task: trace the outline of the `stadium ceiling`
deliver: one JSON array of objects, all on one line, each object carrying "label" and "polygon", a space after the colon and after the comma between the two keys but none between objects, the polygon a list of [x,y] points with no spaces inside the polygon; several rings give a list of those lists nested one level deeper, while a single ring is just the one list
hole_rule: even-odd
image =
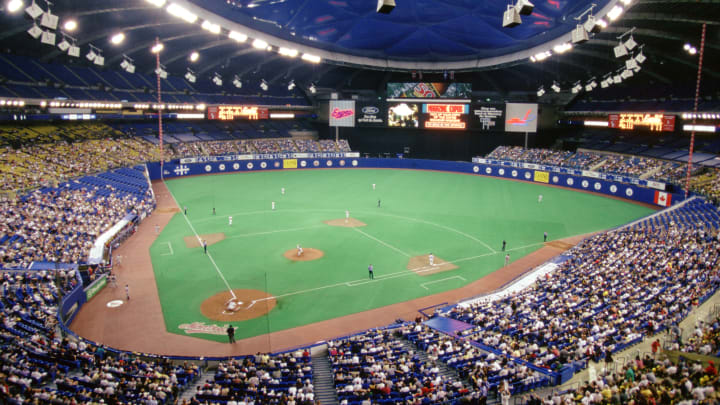
[{"label": "stadium ceiling", "polygon": [[[616,58],[613,51],[619,36],[634,28],[632,35],[647,59],[632,81],[639,86],[694,83],[698,55],[690,55],[682,48],[686,42],[699,48],[702,23],[708,24],[704,73],[708,83],[718,82],[720,67],[717,62],[720,45],[720,0],[689,1],[677,0],[535,0],[533,14],[522,16],[522,24],[512,28],[502,28],[502,16],[509,2],[474,0],[397,0],[397,7],[389,14],[375,13],[376,0],[91,0],[62,0],[49,4],[50,11],[60,17],[57,43],[66,35],[82,49],[81,58],[72,58],[59,49],[27,35],[34,22],[22,11],[10,13],[6,0],[0,19],[0,45],[4,52],[28,55],[46,62],[90,64],[84,57],[92,45],[103,53],[106,69],[119,69],[125,55],[133,60],[139,72],[150,73],[155,70],[155,55],[149,52],[157,37],[164,46],[159,58],[170,74],[183,76],[189,67],[201,79],[210,80],[217,72],[229,82],[236,76],[244,81],[295,82],[306,89],[311,83],[322,89],[382,91],[387,81],[444,80],[447,73],[457,81],[472,82],[474,91],[493,93],[534,92],[540,85],[548,89],[556,81],[566,91],[573,83],[602,78],[624,66],[624,59]],[[598,33],[591,33],[589,40],[560,55],[555,46],[571,42],[571,32],[578,23],[584,23],[593,4],[592,13],[609,24]],[[606,15],[618,6],[624,11],[614,22]],[[64,28],[65,21],[77,20],[77,28],[71,32]],[[115,45],[110,38],[122,31],[124,40]],[[45,0],[34,0],[44,10],[49,9]],[[234,39],[227,36],[231,30],[241,34]],[[33,4],[31,0],[23,0],[23,9]],[[192,52],[199,54],[196,61],[189,60]],[[174,4],[174,15],[166,10]],[[629,54],[637,55],[639,47]]]}]

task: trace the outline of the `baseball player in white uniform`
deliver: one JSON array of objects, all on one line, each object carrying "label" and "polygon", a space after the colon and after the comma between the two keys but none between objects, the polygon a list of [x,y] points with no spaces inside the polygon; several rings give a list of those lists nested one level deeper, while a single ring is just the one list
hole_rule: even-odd
[{"label": "baseball player in white uniform", "polygon": [[303,253],[303,249],[300,244],[297,244],[297,256],[301,256]]},{"label": "baseball player in white uniform", "polygon": [[376,189],[376,185],[374,182],[372,185],[372,189],[375,190]]},{"label": "baseball player in white uniform", "polygon": [[233,222],[233,217],[231,216],[228,217],[229,225],[231,226]]},{"label": "baseball player in white uniform", "polygon": [[281,195],[284,195],[285,193],[285,188],[283,188],[285,187],[281,188]]},{"label": "baseball player in white uniform", "polygon": [[350,217],[350,213],[349,210],[346,210],[345,213],[345,223],[348,223]]},{"label": "baseball player in white uniform", "polygon": [[541,203],[543,198],[543,196],[541,193],[538,197],[538,203]]},{"label": "baseball player in white uniform", "polygon": [[275,201],[272,201],[271,204],[271,208],[273,211],[277,208],[276,207]]},{"label": "baseball player in white uniform", "polygon": [[430,266],[434,266],[435,265],[434,262],[434,256],[431,252],[428,257],[429,258],[429,262]]}]

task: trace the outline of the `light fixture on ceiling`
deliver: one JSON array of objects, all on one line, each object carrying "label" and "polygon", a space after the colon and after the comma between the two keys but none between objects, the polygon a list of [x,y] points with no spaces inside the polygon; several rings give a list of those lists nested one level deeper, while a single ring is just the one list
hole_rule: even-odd
[{"label": "light fixture on ceiling", "polygon": [[259,39],[255,39],[252,43],[253,48],[260,49],[265,49],[268,47],[268,43],[266,41]]},{"label": "light fixture on ceiling", "polygon": [[562,54],[572,49],[572,43],[566,42],[553,46],[553,51],[557,54]]},{"label": "light fixture on ceiling", "polygon": [[206,20],[201,24],[201,28],[215,34],[220,34],[221,30],[221,28],[219,24],[213,23],[208,20]]},{"label": "light fixture on ceiling", "polygon": [[125,55],[123,55],[123,60],[120,65],[127,73],[131,73],[131,74],[135,72],[135,66],[132,59],[129,57]]},{"label": "light fixture on ceiling", "polygon": [[166,0],[145,0],[149,3],[159,8],[164,6],[166,2]]},{"label": "light fixture on ceiling", "polygon": [[102,51],[98,48],[92,45],[89,45],[90,49],[90,51],[86,54],[86,58],[90,61],[97,65],[101,66],[104,65],[104,58],[102,55]]},{"label": "light fixture on ceiling", "polygon": [[545,90],[544,87],[541,86],[537,91],[537,97],[541,97],[545,94]]},{"label": "light fixture on ceiling", "polygon": [[125,34],[121,32],[112,36],[110,40],[112,44],[117,45],[121,44],[124,40],[125,38]]},{"label": "light fixture on ceiling", "polygon": [[301,59],[311,63],[316,63],[316,64],[321,62],[321,57],[316,55],[304,53],[301,57]]},{"label": "light fixture on ceiling", "polygon": [[571,34],[571,42],[574,44],[580,44],[588,41],[589,39],[589,35],[582,24],[578,24]]},{"label": "light fixture on ceiling", "polygon": [[160,52],[164,49],[164,47],[163,43],[160,42],[156,42],[151,48],[151,53],[155,53],[156,54]]},{"label": "light fixture on ceiling", "polygon": [[612,80],[608,79],[603,79],[600,83],[601,88],[605,88],[609,87],[610,83],[608,83]]},{"label": "light fixture on ceiling", "polygon": [[622,14],[624,10],[621,6],[617,5],[615,5],[607,14],[608,19],[611,21],[615,21]]},{"label": "light fixture on ceiling", "polygon": [[296,87],[296,85],[294,81],[295,80],[291,80],[288,85],[288,90],[291,91]]},{"label": "light fixture on ceiling", "polygon": [[235,75],[233,79],[232,85],[233,84],[237,89],[242,88],[242,82],[238,75]]},{"label": "light fixture on ceiling", "polygon": [[12,0],[8,2],[7,7],[8,12],[13,13],[14,13],[18,11],[22,8],[24,4],[21,0]]},{"label": "light fixture on ceiling", "polygon": [[582,89],[582,86],[580,82],[579,81],[574,84],[574,85],[571,89],[571,91],[574,95],[575,94],[579,93]]},{"label": "light fixture on ceiling", "polygon": [[196,73],[191,70],[192,69],[187,69],[187,71],[184,76],[187,81],[191,83],[195,83],[197,79]]},{"label": "light fixture on ceiling", "polygon": [[80,47],[76,45],[76,44],[73,40],[73,43],[69,48],[67,52],[69,56],[76,57],[76,58],[80,56]]},{"label": "light fixture on ceiling", "polygon": [[42,14],[41,20],[40,21],[40,25],[41,25],[52,30],[56,30],[58,25],[59,19],[60,18],[56,15],[52,14],[49,8],[48,9],[48,10]]},{"label": "light fixture on ceiling", "polygon": [[309,88],[307,89],[309,90],[311,94],[316,94],[317,90],[316,86],[314,85],[316,84],[311,84]]},{"label": "light fixture on ceiling", "polygon": [[634,58],[635,57],[628,58],[625,62],[626,69],[634,70],[639,68],[639,64],[637,62]]},{"label": "light fixture on ceiling", "polygon": [[198,16],[181,6],[172,2],[166,9],[168,13],[185,21],[191,24],[197,22]]},{"label": "light fixture on ceiling", "polygon": [[552,55],[551,51],[544,51],[531,56],[530,59],[533,62],[538,62],[546,59]]},{"label": "light fixture on ceiling", "polygon": [[263,79],[262,79],[259,86],[263,91],[267,91],[269,88],[268,83]]},{"label": "light fixture on ceiling", "polygon": [[217,86],[221,86],[223,85],[223,81],[221,75],[217,73],[215,73],[213,77],[212,82]]},{"label": "light fixture on ceiling", "polygon": [[514,7],[517,9],[519,14],[522,15],[531,15],[534,8],[534,5],[528,0],[517,0],[517,2]]},{"label": "light fixture on ceiling", "polygon": [[561,88],[559,84],[555,81],[554,81],[551,87],[551,88],[555,93],[559,93],[561,90]]},{"label": "light fixture on ceiling", "polygon": [[47,30],[48,31],[43,31],[41,38],[41,43],[49,45],[55,46],[56,39],[56,35],[54,32]]},{"label": "light fixture on ceiling", "polygon": [[622,83],[623,79],[622,75],[619,73],[617,73],[613,75],[612,78],[614,84],[618,84]]},{"label": "light fixture on ceiling", "polygon": [[189,59],[190,59],[191,62],[196,62],[199,58],[199,53],[197,51],[193,51],[190,55]]},{"label": "light fixture on ceiling", "polygon": [[69,32],[70,32],[74,31],[77,27],[78,25],[76,21],[72,19],[67,21],[63,24],[63,29]]},{"label": "light fixture on ceiling", "polygon": [[[634,27],[617,37],[619,41],[618,45],[613,48],[614,54],[616,58],[619,58],[628,55],[628,51],[631,50],[637,46],[637,44],[634,40],[632,36],[633,31],[637,28]],[[623,41],[623,39],[626,35],[630,35],[630,37],[627,41]]]},{"label": "light fixture on ceiling", "polygon": [[632,70],[626,69],[622,71],[621,76],[623,79],[627,79],[633,76],[634,74]]},{"label": "light fixture on ceiling", "polygon": [[57,46],[61,51],[66,52],[70,48],[71,44],[67,39],[66,35],[65,37],[64,35],[62,41],[57,44]]},{"label": "light fixture on ceiling", "polygon": [[247,40],[248,36],[244,34],[234,31],[230,31],[228,35],[229,38],[234,40],[237,42],[244,42]]},{"label": "light fixture on ceiling", "polygon": [[299,53],[297,49],[286,48],[284,47],[280,47],[277,52],[281,55],[293,58],[297,56]]}]

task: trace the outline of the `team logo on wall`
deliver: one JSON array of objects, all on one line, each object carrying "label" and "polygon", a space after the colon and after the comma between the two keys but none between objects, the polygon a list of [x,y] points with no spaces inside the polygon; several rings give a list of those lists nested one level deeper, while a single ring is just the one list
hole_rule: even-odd
[{"label": "team logo on wall", "polygon": [[574,184],[574,180],[572,178],[568,178],[567,181],[567,185],[572,186]]},{"label": "team logo on wall", "polygon": [[233,169],[235,170],[239,170],[240,166],[239,163],[234,163],[233,165]]},{"label": "team logo on wall", "polygon": [[279,168],[280,166],[280,162],[276,161],[275,163],[274,161],[274,166],[275,168]]},{"label": "team logo on wall", "polygon": [[320,165],[319,161],[315,160],[314,162],[313,160],[313,165],[314,167],[318,167]]},{"label": "team logo on wall", "polygon": [[345,162],[344,160],[340,160],[339,163],[340,166],[345,166]]},{"label": "team logo on wall", "polygon": [[307,162],[303,160],[300,162],[300,166],[302,167],[306,167],[307,166]]},{"label": "team logo on wall", "polygon": [[479,171],[479,167],[477,166],[473,166],[473,169],[472,169],[474,173],[478,173]]},{"label": "team logo on wall", "polygon": [[587,180],[583,180],[581,183],[581,184],[583,188],[587,188],[589,186],[589,182]]},{"label": "team logo on wall", "polygon": [[558,183],[559,181],[559,177],[557,176],[553,176],[552,180],[554,184],[555,183]]},{"label": "team logo on wall", "polygon": [[488,167],[487,167],[485,171],[486,171],[486,174],[491,174],[492,172],[492,168]]},{"label": "team logo on wall", "polygon": [[595,190],[600,190],[602,186],[601,187],[601,183],[597,182],[594,185]]},{"label": "team logo on wall", "polygon": [[525,177],[528,181],[531,177],[531,174],[529,172],[525,172],[524,178]]},{"label": "team logo on wall", "polygon": [[182,176],[187,175],[190,170],[188,166],[184,165],[179,165],[181,166],[177,166],[173,171],[177,176]]},{"label": "team logo on wall", "polygon": [[617,191],[617,186],[615,185],[611,185],[610,188],[611,193],[616,193]]},{"label": "team logo on wall", "polygon": [[263,170],[264,169],[267,167],[267,163],[263,161],[264,162],[261,162],[260,166]]},{"label": "team logo on wall", "polygon": [[254,166],[252,162],[248,162],[250,163],[247,163],[246,167],[248,168],[246,169],[253,169]]},{"label": "team logo on wall", "polygon": [[625,193],[626,193],[627,196],[630,197],[634,194],[634,192],[632,188],[627,188]]},{"label": "team logo on wall", "polygon": [[212,169],[211,165],[206,165],[205,167],[205,171],[208,172],[210,172]]},{"label": "team logo on wall", "polygon": [[225,171],[226,167],[224,164],[220,164],[219,166],[219,170],[221,171]]},{"label": "team logo on wall", "polygon": [[512,177],[517,177],[518,173],[516,170],[513,170],[511,173]]},{"label": "team logo on wall", "polygon": [[352,166],[356,167],[358,165],[358,161],[357,160],[353,160],[352,162]]},{"label": "team logo on wall", "polygon": [[333,165],[332,161],[328,160],[326,163],[327,166],[330,167]]},{"label": "team logo on wall", "polygon": [[501,175],[505,175],[505,170],[502,168],[501,167],[498,171],[499,174]]}]

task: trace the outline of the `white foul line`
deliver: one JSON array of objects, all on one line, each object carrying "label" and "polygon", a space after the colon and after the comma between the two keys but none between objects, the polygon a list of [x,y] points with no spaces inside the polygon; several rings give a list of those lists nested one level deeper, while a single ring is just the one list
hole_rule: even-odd
[{"label": "white foul line", "polygon": [[169,240],[167,243],[169,249],[169,253],[165,253],[161,254],[163,256],[174,255],[174,253],[171,242]]},{"label": "white foul line", "polygon": [[[319,290],[342,286],[353,287],[374,282],[382,281],[429,271],[437,269],[437,266],[427,266],[423,268],[412,270],[403,270],[398,272],[381,275],[372,280],[364,279],[354,280],[345,282],[341,282],[329,285],[316,287],[287,293],[253,300],[253,302],[257,302],[274,299],[282,298],[295,295],[302,294]],[[457,263],[493,255],[497,253],[491,253],[458,259],[451,261],[447,261],[447,263]],[[544,243],[536,243],[511,249],[507,249],[506,251],[510,251],[519,250],[543,244]]]},{"label": "white foul line", "polygon": [[[237,298],[232,289],[217,265],[209,251],[205,254],[209,259],[220,277],[226,286],[231,295],[234,299],[238,299]],[[181,214],[195,235],[197,239],[200,246],[203,247],[203,242],[199,235],[187,217],[187,215]],[[166,186],[177,206],[179,208],[180,206],[178,202],[175,198],[169,187]]]},{"label": "white foul line", "polygon": [[466,281],[466,279],[458,275],[456,275],[454,276],[449,277],[442,279],[436,280],[420,284],[421,287],[427,290],[430,290],[425,286],[431,284],[445,281],[458,278],[464,281]]},{"label": "white foul line", "polygon": [[399,249],[380,240],[364,232],[357,228],[352,228],[354,231],[358,232],[367,237],[401,254],[407,257],[411,257],[411,255],[404,252]]}]

